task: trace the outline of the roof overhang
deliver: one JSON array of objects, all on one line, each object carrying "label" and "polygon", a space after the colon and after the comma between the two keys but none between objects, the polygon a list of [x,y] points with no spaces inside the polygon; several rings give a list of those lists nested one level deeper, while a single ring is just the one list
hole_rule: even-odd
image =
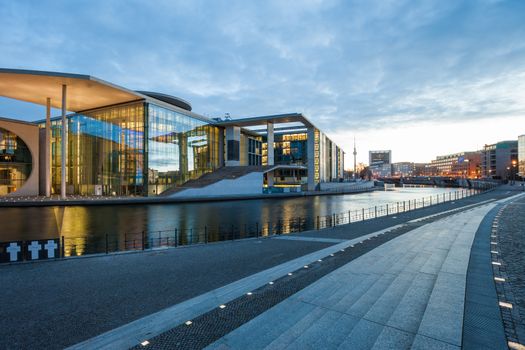
[{"label": "roof overhang", "polygon": [[34,103],[42,105],[46,105],[47,98],[51,98],[51,106],[55,108],[62,108],[62,86],[67,85],[67,111],[78,112],[93,109],[101,107],[144,99],[144,95],[118,86],[87,75],[40,71],[12,69],[6,69],[0,68],[0,96],[6,97],[22,101]]},{"label": "roof overhang", "polygon": [[269,123],[279,124],[282,123],[291,123],[298,122],[302,124],[307,127],[314,127],[314,125],[303,115],[299,113],[293,113],[289,114],[285,114],[265,116],[251,117],[239,119],[226,120],[217,122],[216,124],[224,127],[229,126],[249,127],[252,126],[265,125]]}]

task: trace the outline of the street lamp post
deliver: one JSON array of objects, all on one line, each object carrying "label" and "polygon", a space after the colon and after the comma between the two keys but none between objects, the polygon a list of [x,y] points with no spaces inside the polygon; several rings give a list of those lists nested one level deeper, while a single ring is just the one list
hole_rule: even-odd
[{"label": "street lamp post", "polygon": [[514,158],[512,161],[512,185],[516,184],[515,183],[515,179],[516,169],[517,162]]}]

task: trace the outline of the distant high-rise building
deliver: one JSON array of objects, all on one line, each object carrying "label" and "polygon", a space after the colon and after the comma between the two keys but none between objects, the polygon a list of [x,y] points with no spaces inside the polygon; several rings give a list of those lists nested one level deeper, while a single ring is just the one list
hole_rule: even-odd
[{"label": "distant high-rise building", "polygon": [[[493,144],[484,146],[481,157],[481,174],[483,177],[497,179],[510,179],[512,176],[512,172],[517,172],[518,152],[518,140],[512,140],[510,141],[503,141]],[[513,161],[515,162],[513,167]]]},{"label": "distant high-rise building", "polygon": [[525,176],[525,134],[518,137],[518,173],[523,179]]},{"label": "distant high-rise building", "polygon": [[392,162],[392,156],[391,158],[392,153],[391,150],[380,150],[376,151],[369,151],[369,164],[370,166],[374,165],[383,164],[391,164]]}]

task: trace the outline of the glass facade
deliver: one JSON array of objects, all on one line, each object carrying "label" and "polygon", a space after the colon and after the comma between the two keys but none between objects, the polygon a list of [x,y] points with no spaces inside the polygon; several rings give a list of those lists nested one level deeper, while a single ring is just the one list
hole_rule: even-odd
[{"label": "glass facade", "polygon": [[275,135],[274,152],[275,165],[283,164],[286,165],[300,165],[307,166],[307,133],[298,133],[296,134],[291,134]]},{"label": "glass facade", "polygon": [[[66,188],[68,194],[93,195],[141,195],[145,194],[144,177],[144,102],[116,106],[68,116],[68,149]],[[52,193],[60,193],[61,173],[61,120],[53,120],[51,126],[51,171]]]},{"label": "glass facade", "polygon": [[21,187],[22,187],[30,175],[32,170],[32,156],[26,144],[15,134],[0,127],[0,196],[14,192]]},{"label": "glass facade", "polygon": [[262,142],[260,137],[256,138],[248,137],[248,165],[252,166],[253,165],[262,165]]},{"label": "glass facade", "polygon": [[167,189],[184,183],[190,180],[196,179],[206,173],[211,172],[221,166],[221,158],[219,152],[221,139],[219,134],[222,130],[204,121],[152,104],[148,104],[147,148],[148,162],[148,193],[152,195],[159,194]]},{"label": "glass facade", "polygon": [[[122,105],[108,107],[68,116],[68,150],[66,188],[68,194],[92,195],[143,196],[160,194],[166,190],[196,178],[219,167],[221,160],[219,152],[220,129],[203,121],[163,107],[141,101]],[[52,193],[60,193],[61,173],[61,119],[54,119],[51,124],[51,165]],[[45,127],[45,123],[41,122],[39,127]]]},{"label": "glass facade", "polygon": [[[314,171],[314,183],[322,182],[337,181],[343,178],[344,166],[344,152],[324,134],[315,128],[313,133],[314,137],[313,143],[314,151],[314,159],[313,163]],[[274,135],[274,165],[291,165],[308,166],[308,134],[301,131],[291,133]],[[267,166],[267,143],[262,143],[262,164]],[[301,178],[306,175],[302,174]]]}]

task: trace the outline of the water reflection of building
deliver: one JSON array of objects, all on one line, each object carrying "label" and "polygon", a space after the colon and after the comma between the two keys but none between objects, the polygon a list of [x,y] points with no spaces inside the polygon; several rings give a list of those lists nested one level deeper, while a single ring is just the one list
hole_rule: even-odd
[{"label": "water reflection of building", "polygon": [[[5,154],[0,160],[0,187],[0,191],[22,194],[50,194],[111,195],[157,195],[226,166],[260,166],[285,165],[272,173],[278,183],[283,177],[285,182],[308,183],[308,189],[314,189],[319,182],[343,179],[344,152],[301,114],[288,114],[232,120],[211,120],[193,112],[190,104],[182,99],[158,93],[128,90],[89,76],[61,73],[0,69],[0,95],[46,106],[46,115],[50,116],[51,108],[62,108],[62,117],[41,119],[35,123],[21,123],[33,133],[12,129],[12,125],[20,123],[12,120],[0,120],[0,128],[5,128],[3,144],[18,136],[17,149],[22,150],[24,143],[36,143],[23,161],[9,161],[11,148],[0,146],[0,152]],[[274,129],[274,124],[284,126],[287,130]],[[266,126],[265,130],[255,130],[260,125]]]}]

